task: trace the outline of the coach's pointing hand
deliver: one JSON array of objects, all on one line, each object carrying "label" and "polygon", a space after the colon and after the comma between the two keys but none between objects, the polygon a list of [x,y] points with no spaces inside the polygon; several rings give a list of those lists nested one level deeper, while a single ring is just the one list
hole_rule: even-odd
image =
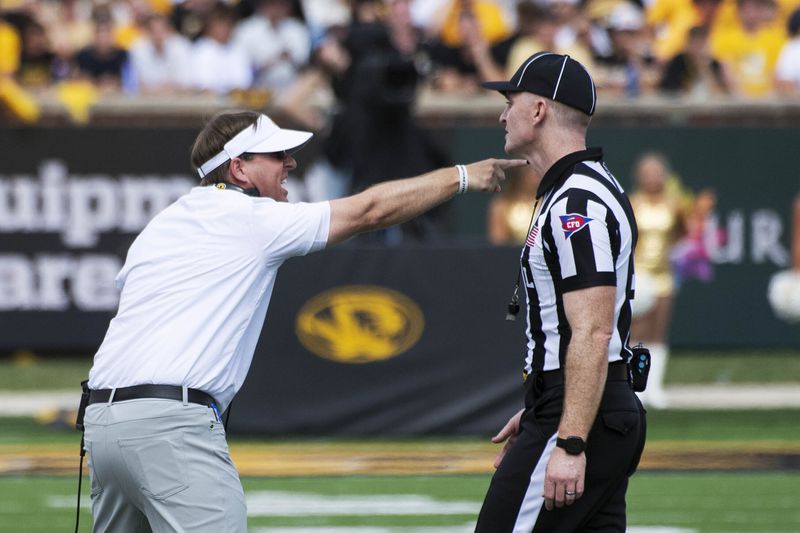
[{"label": "coach's pointing hand", "polygon": [[500,184],[505,178],[505,171],[510,168],[527,165],[528,161],[524,159],[487,159],[466,166],[469,181],[468,186],[468,191],[496,192],[500,192],[501,188]]}]

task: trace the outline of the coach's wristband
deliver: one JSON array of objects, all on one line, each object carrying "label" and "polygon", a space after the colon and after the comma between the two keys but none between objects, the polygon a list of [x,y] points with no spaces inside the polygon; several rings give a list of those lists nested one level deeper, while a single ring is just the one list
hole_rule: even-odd
[{"label": "coach's wristband", "polygon": [[459,165],[455,165],[459,175],[459,186],[457,194],[463,194],[467,192],[468,186],[468,174],[465,165]]}]

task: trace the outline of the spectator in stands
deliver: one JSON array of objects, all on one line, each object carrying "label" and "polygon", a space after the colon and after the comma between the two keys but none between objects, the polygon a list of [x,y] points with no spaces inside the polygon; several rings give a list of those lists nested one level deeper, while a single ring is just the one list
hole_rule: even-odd
[{"label": "spectator in stands", "polygon": [[487,224],[487,238],[492,245],[522,245],[528,236],[536,196],[536,192],[540,179],[529,167],[512,169],[501,195],[493,196],[489,204]]},{"label": "spectator in stands", "polygon": [[217,4],[218,0],[174,0],[175,4],[172,11],[171,18],[172,24],[177,30],[181,34],[194,41],[200,38],[203,34],[206,22],[210,14]]},{"label": "spectator in stands", "polygon": [[78,51],[87,47],[92,43],[94,31],[93,12],[91,2],[79,0],[65,0],[56,2],[51,1],[40,3],[37,14],[37,20],[45,26],[54,52],[64,60],[71,60]]},{"label": "spectator in stands", "polygon": [[112,4],[112,10],[115,26],[114,36],[116,44],[124,49],[129,50],[138,39],[143,36],[144,28],[147,23],[150,16],[154,11],[149,0],[118,0]]},{"label": "spectator in stands", "polygon": [[445,92],[473,94],[479,91],[480,76],[479,67],[475,62],[475,46],[492,48],[492,58],[495,64],[504,65],[506,60],[503,50],[507,53],[508,47],[493,48],[512,36],[512,29],[505,19],[503,10],[496,2],[477,0],[452,0],[448,6],[437,44],[432,48],[432,58],[436,65],[437,76],[434,80],[435,87]]},{"label": "spectator in stands", "polygon": [[440,34],[451,0],[412,0],[411,5],[411,14],[414,25],[421,30],[425,38],[432,38]]},{"label": "spectator in stands", "polygon": [[192,86],[197,89],[217,93],[226,93],[236,89],[241,90],[248,89],[253,82],[252,69],[245,51],[232,42],[232,34],[235,22],[235,14],[234,9],[219,1],[207,14],[203,35],[195,44],[193,49],[192,70]]},{"label": "spectator in stands", "polygon": [[192,78],[190,69],[192,56],[191,43],[185,37],[176,33],[165,15],[153,13],[145,21],[143,26],[144,34],[132,46],[130,50],[131,69],[139,92],[148,94],[157,93],[169,93],[189,88]]},{"label": "spectator in stands", "polygon": [[[335,82],[341,110],[334,119],[324,153],[336,170],[351,174],[353,192],[364,190],[373,184],[410,172],[423,172],[449,163],[448,158],[418,125],[413,113],[418,83],[423,74],[417,62],[424,51],[417,32],[412,25],[409,9],[409,0],[389,0],[388,5],[387,20],[378,22],[367,22],[357,19],[349,28],[343,44],[350,62],[348,68]],[[434,220],[440,213],[403,225],[400,231],[385,232],[372,237],[386,243],[395,243],[402,239],[427,239],[435,236],[440,230]],[[361,4],[375,4],[367,0],[361,0]]]},{"label": "spectator in stands", "polygon": [[[21,40],[17,31],[13,26],[0,17],[0,78],[10,78],[15,75],[19,67],[21,44]],[[3,11],[0,11],[1,16]]]},{"label": "spectator in stands", "polygon": [[312,48],[318,45],[324,39],[328,29],[332,27],[342,27],[348,24],[350,17],[350,0],[301,0],[302,13],[311,36]]},{"label": "spectator in stands", "polygon": [[95,15],[95,27],[93,43],[78,52],[76,59],[79,75],[90,79],[100,90],[112,92],[121,89],[123,70],[126,66],[128,55],[126,51],[115,44],[113,32],[113,25],[109,11],[100,8]]},{"label": "spectator in stands", "polygon": [[593,23],[585,13],[579,0],[546,0],[559,28],[554,37],[554,47],[560,50],[572,50],[581,49],[583,54],[591,54],[586,56],[588,63],[577,57],[575,58],[592,70],[593,56],[606,56],[610,54],[611,42],[605,29]]},{"label": "spectator in stands", "polygon": [[507,20],[501,5],[495,0],[452,0],[447,9],[440,35],[441,42],[447,47],[456,48],[463,44],[465,36],[460,24],[460,19],[466,15],[473,17],[477,20],[480,33],[491,45],[497,43],[511,35],[512,29]]},{"label": "spectator in stands", "polygon": [[779,56],[776,68],[776,88],[779,93],[785,95],[800,95],[800,7],[790,15],[787,26],[790,39],[783,47]]},{"label": "spectator in stands", "polygon": [[564,39],[565,46],[558,45],[557,38],[560,28],[559,24],[560,20],[555,14],[553,8],[541,8],[532,3],[523,2],[518,6],[519,33],[508,54],[504,75],[486,79],[510,78],[518,66],[538,51],[545,50],[561,54],[568,55],[589,69],[593,70],[593,60],[591,51],[585,47],[577,38],[570,41]]},{"label": "spectator in stands", "polygon": [[35,20],[31,20],[24,26],[22,34],[19,70],[17,76],[19,83],[26,88],[44,89],[56,81],[60,81],[69,77],[70,71],[69,62],[57,56],[52,50],[44,27]]},{"label": "spectator in stands", "polygon": [[384,13],[382,0],[352,0],[351,5],[351,22],[354,24],[376,24],[381,22]]},{"label": "spectator in stands", "polygon": [[626,2],[621,2],[614,7],[608,18],[608,31],[612,42],[613,52],[611,56],[599,58],[596,80],[599,90],[616,94],[623,94],[629,97],[637,97],[650,91],[657,83],[658,70],[650,51],[645,26],[644,15],[638,7]]},{"label": "spectator in stands", "polygon": [[785,41],[785,29],[777,23],[777,8],[775,0],[737,0],[738,16],[736,24],[729,28],[722,29],[713,36],[711,42],[712,54],[719,59],[726,71],[734,94],[750,97],[766,97],[773,91],[775,67],[778,57]]},{"label": "spectator in stands", "polygon": [[659,86],[660,90],[669,93],[706,98],[710,95],[717,94],[727,94],[729,90],[729,85],[721,65],[716,59],[711,56],[708,39],[708,29],[703,26],[696,26],[690,30],[687,45],[685,50],[671,59],[665,67]]},{"label": "spectator in stands", "polygon": [[257,10],[252,16],[239,23],[234,32],[233,42],[245,51],[251,64],[255,69],[255,85],[277,91],[284,90],[295,81],[298,71],[308,63],[311,43],[309,30],[304,23],[296,0],[258,0],[255,5]]},{"label": "spectator in stands", "polygon": [[152,12],[164,15],[168,17],[176,0],[147,0]]},{"label": "spectator in stands", "polygon": [[509,50],[517,38],[516,34],[509,39],[502,41],[493,48],[482,34],[480,28],[480,22],[475,14],[470,11],[465,11],[459,19],[459,26],[463,40],[463,45],[460,50],[461,73],[458,73],[446,67],[439,82],[443,89],[448,90],[448,86],[457,83],[461,84],[460,90],[467,92],[473,92],[478,90],[478,83],[482,81],[501,78],[505,77],[504,67],[506,63]]},{"label": "spectator in stands", "polygon": [[21,35],[25,26],[30,22],[35,19],[34,14],[34,4],[32,0],[0,0],[0,16],[6,23],[10,25]]},{"label": "spectator in stands", "polygon": [[[353,147],[341,133],[349,129],[348,121],[352,115],[348,105],[352,83],[351,58],[345,44],[352,26],[378,23],[382,4],[381,0],[366,0],[358,1],[340,0],[333,4],[326,0],[308,0],[303,5],[304,15],[313,17],[314,30],[318,35],[307,66],[298,75],[296,82],[287,90],[281,93],[275,103],[290,120],[306,129],[325,133],[322,137],[324,144],[323,153],[310,164],[302,178],[306,198],[310,201],[323,201],[346,196],[351,191]],[[325,101],[331,98],[337,100],[337,105],[333,106],[310,104],[316,101]],[[347,7],[341,4],[346,1]]]},{"label": "spectator in stands", "polygon": [[652,28],[654,37],[652,48],[654,57],[660,62],[664,63],[669,61],[677,55],[685,52],[688,45],[690,31],[698,26],[706,28],[708,35],[717,29],[717,17],[722,0],[656,0],[648,5],[647,12],[647,22]]},{"label": "spectator in stands", "polygon": [[17,30],[3,19],[4,13],[3,6],[0,4],[0,119],[8,115],[24,122],[35,122],[41,116],[39,107],[30,95],[20,87],[15,78],[19,68],[21,43]]}]

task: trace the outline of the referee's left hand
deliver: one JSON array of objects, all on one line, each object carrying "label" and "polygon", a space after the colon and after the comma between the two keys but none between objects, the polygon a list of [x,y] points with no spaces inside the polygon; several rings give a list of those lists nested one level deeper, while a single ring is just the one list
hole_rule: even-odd
[{"label": "referee's left hand", "polygon": [[505,455],[510,448],[513,447],[519,433],[519,428],[522,415],[524,413],[524,409],[520,409],[516,414],[512,416],[503,428],[491,439],[493,443],[497,444],[501,443],[505,443],[503,447],[496,457],[494,463],[494,467],[498,469]]},{"label": "referee's left hand", "polygon": [[570,505],[583,495],[584,489],[586,459],[585,452],[578,455],[569,455],[562,448],[554,448],[547,466],[544,487],[545,508],[550,511],[555,507],[559,508],[565,505]]}]

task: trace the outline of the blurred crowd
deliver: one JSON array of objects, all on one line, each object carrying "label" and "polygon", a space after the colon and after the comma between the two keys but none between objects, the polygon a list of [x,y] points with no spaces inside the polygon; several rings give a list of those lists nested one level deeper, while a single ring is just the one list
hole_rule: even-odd
[{"label": "blurred crowd", "polygon": [[[166,96],[210,95],[232,106],[279,110],[290,125],[319,132],[321,155],[310,162],[296,199],[319,200],[356,192],[385,179],[418,174],[453,162],[417,123],[413,107],[420,89],[453,96],[463,105],[482,91],[481,81],[507,79],[526,58],[541,49],[569,54],[590,68],[601,94],[633,99],[655,94],[706,101],[719,95],[751,99],[800,98],[800,0],[69,0],[0,0],[0,117],[34,123],[41,117],[41,101],[58,102],[74,122],[87,122],[94,103],[110,94],[146,100]],[[378,236],[386,242],[435,236],[442,224],[436,211],[401,228],[402,234]],[[520,179],[507,188],[522,199],[529,198],[530,180]],[[529,208],[523,200],[517,208],[519,220],[526,219]]]},{"label": "blurred crowd", "polygon": [[[330,89],[338,97],[364,63],[371,63],[394,89],[408,89],[411,81],[444,93],[476,94],[481,80],[506,78],[527,57],[539,49],[567,53],[586,64],[595,75],[599,91],[633,97],[659,92],[706,97],[719,93],[754,98],[800,93],[800,0],[227,0],[0,0],[0,74],[6,93],[11,82],[20,90],[35,93],[74,80],[88,81],[98,93],[121,92],[132,95],[249,92],[267,102],[304,100],[312,90]],[[312,122],[315,116],[300,116]]]}]

